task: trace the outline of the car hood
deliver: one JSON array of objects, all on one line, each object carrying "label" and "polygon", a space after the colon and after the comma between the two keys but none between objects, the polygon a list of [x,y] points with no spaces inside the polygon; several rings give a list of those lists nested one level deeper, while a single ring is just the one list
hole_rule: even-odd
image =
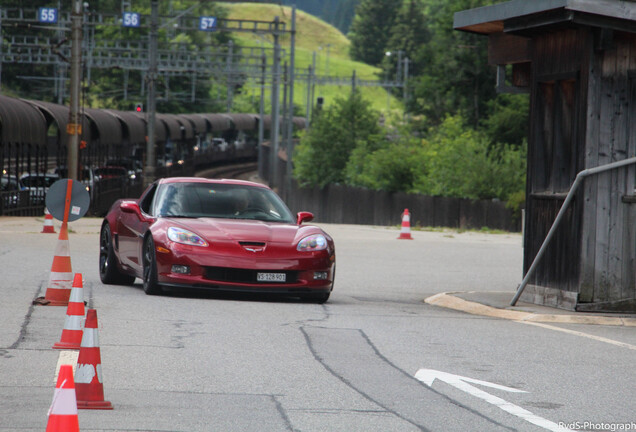
[{"label": "car hood", "polygon": [[310,226],[300,226],[293,224],[272,223],[268,222],[252,220],[239,220],[208,218],[188,219],[187,222],[183,219],[176,219],[166,218],[165,222],[169,222],[169,225],[175,226],[179,226],[192,231],[208,240],[217,241],[221,240],[243,242],[258,242],[291,244],[300,239],[298,234],[307,235],[320,229]]}]

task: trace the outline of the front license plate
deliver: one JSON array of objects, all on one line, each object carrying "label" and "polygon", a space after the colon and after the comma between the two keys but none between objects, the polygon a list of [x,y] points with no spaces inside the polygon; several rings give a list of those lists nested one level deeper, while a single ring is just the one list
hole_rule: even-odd
[{"label": "front license plate", "polygon": [[260,282],[285,282],[286,280],[286,274],[284,273],[263,273],[259,272],[258,274],[257,272],[257,281]]}]

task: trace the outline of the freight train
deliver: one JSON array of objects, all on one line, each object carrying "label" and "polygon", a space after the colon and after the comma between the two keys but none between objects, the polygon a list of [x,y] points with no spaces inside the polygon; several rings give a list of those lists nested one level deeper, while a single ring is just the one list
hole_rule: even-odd
[{"label": "freight train", "polygon": [[[69,107],[48,102],[14,98],[0,95],[0,215],[43,215],[43,195],[48,184],[57,177],[66,177],[67,145],[72,127],[69,123]],[[115,199],[140,193],[143,186],[143,166],[146,162],[148,114],[144,112],[83,108],[80,114],[80,124],[76,126],[79,134],[78,179],[85,183],[91,197],[91,214],[103,214]],[[260,116],[256,114],[212,113],[172,114],[157,113],[155,117],[155,135],[156,177],[191,175],[209,166],[257,159]],[[271,116],[263,116],[264,139],[268,140],[271,124]],[[293,120],[294,130],[304,129],[306,119],[296,116]]]}]

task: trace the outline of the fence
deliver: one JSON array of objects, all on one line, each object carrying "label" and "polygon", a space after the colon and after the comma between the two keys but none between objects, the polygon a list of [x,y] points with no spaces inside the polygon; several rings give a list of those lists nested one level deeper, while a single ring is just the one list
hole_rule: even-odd
[{"label": "fence", "polygon": [[[397,192],[378,191],[341,185],[329,185],[324,188],[303,188],[292,182],[291,191],[279,190],[293,211],[309,211],[315,214],[315,222],[388,226],[400,224],[402,212],[408,207],[412,226],[433,227],[444,227],[460,229],[480,229],[484,227],[520,233],[522,224],[520,215],[518,216],[502,202],[497,200],[474,200],[458,198],[430,196]],[[281,154],[277,162],[276,173],[276,185],[285,184],[286,162],[285,154]],[[263,147],[263,165],[259,175],[266,180],[269,176],[269,145]]]},{"label": "fence", "polygon": [[288,198],[288,202],[293,211],[309,211],[314,213],[316,222],[388,226],[400,224],[402,212],[405,208],[409,208],[411,226],[436,227],[446,227],[460,229],[480,229],[484,227],[514,232],[519,232],[521,228],[521,218],[515,218],[513,212],[500,201],[474,200],[444,197],[436,197],[414,194],[384,192],[338,185],[330,185],[324,188],[301,188],[294,184]]}]

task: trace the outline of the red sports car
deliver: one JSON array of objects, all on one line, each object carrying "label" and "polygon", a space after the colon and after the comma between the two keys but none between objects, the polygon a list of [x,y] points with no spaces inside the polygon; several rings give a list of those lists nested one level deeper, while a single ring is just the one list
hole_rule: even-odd
[{"label": "red sports car", "polygon": [[268,187],[257,183],[235,180],[215,180],[200,178],[163,178],[148,187],[139,199],[122,199],[114,203],[105,218],[101,228],[99,268],[102,282],[108,284],[132,284],[136,278],[142,279],[144,292],[157,295],[163,287],[178,288],[182,287],[232,291],[281,293],[320,303],[327,301],[333,288],[335,273],[335,246],[332,238],[319,227],[302,224],[313,219],[312,213],[300,212],[294,217],[283,201]]}]

